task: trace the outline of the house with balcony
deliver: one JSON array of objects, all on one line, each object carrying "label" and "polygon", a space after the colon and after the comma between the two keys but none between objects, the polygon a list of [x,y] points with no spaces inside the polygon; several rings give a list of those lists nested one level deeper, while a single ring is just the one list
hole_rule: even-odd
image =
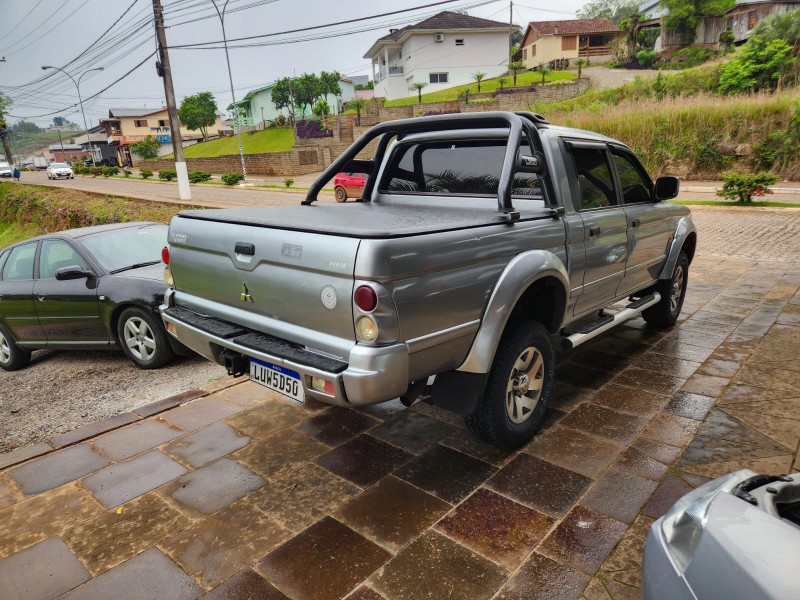
[{"label": "house with balcony", "polygon": [[579,58],[601,61],[611,59],[613,55],[613,45],[623,41],[625,36],[613,22],[605,18],[585,19],[529,22],[521,43],[523,65],[530,69],[542,65],[564,60],[572,61]]},{"label": "house with balcony", "polygon": [[507,70],[509,50],[509,24],[448,11],[444,11],[420,22],[400,29],[391,29],[389,34],[378,39],[363,56],[371,61],[375,96],[389,100],[416,95],[412,87],[414,83],[426,83],[425,93],[474,82],[473,74],[479,71],[485,73],[487,78],[497,77]]}]

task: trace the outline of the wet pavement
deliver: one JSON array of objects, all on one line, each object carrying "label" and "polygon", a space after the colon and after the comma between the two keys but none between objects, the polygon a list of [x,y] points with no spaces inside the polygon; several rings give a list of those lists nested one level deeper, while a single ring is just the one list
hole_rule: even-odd
[{"label": "wet pavement", "polygon": [[0,474],[0,598],[102,598],[221,598],[406,600],[416,598],[605,600],[639,598],[641,554],[648,527],[681,495],[710,478],[741,468],[778,474],[800,469],[800,262],[700,256],[695,260],[681,323],[669,331],[654,331],[637,319],[561,358],[552,403],[542,431],[521,450],[505,453],[473,439],[456,416],[423,403],[407,409],[397,401],[359,410],[291,403],[249,382],[226,381],[176,400],[168,399],[110,423],[110,432],[98,424],[60,438],[59,449],[37,457],[33,448],[10,453]]}]

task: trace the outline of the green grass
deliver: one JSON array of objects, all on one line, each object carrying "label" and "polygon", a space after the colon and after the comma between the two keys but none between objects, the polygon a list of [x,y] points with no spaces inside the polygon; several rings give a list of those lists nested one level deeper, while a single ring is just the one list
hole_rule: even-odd
[{"label": "green grass", "polygon": [[[58,132],[41,132],[39,133],[25,133],[21,134],[13,133],[10,138],[12,143],[12,150],[14,150],[19,154],[21,159],[25,159],[28,156],[37,152],[50,145],[59,143],[59,136]],[[82,134],[82,131],[73,131],[75,132],[61,131],[61,138],[64,144],[71,143],[72,138]]]},{"label": "green grass", "polygon": [[[242,133],[242,139],[243,149],[245,154],[254,154],[292,151],[294,145],[294,131],[289,128],[275,128],[251,133]],[[238,138],[234,135],[195,144],[184,149],[185,158],[202,158],[215,157],[223,155],[234,155],[239,153]],[[171,155],[161,158],[171,158]]]},{"label": "green grass", "polygon": [[23,240],[40,235],[42,232],[38,225],[32,224],[9,223],[0,221],[0,249]]},{"label": "green grass", "polygon": [[[422,94],[422,102],[440,102],[456,100],[466,89],[471,93],[477,93],[477,83],[473,83],[432,92]],[[541,74],[535,71],[518,72],[516,87],[529,87],[534,84],[541,84]],[[576,72],[564,71],[553,71],[546,76],[545,81],[549,83],[571,81],[577,78]],[[408,97],[384,102],[385,107],[414,105],[418,103],[418,96],[414,94]],[[500,88],[499,82],[496,78],[481,81],[481,93],[492,92]],[[510,74],[506,79],[505,88],[513,87],[513,78]]]},{"label": "green grass", "polygon": [[684,205],[697,205],[714,206],[739,208],[754,207],[769,207],[792,208],[800,209],[800,204],[796,203],[790,203],[754,201],[747,203],[716,201],[696,201],[672,200],[671,202]]}]

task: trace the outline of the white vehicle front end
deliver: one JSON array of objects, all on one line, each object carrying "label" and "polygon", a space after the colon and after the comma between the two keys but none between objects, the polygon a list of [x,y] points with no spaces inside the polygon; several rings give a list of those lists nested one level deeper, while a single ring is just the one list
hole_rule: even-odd
[{"label": "white vehicle front end", "polygon": [[47,170],[47,174],[49,179],[71,179],[75,177],[72,170],[68,165],[59,163],[52,163]]}]

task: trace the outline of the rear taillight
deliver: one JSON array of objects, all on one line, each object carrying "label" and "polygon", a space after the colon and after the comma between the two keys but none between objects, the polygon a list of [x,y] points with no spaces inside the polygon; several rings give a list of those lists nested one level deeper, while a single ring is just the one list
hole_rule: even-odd
[{"label": "rear taillight", "polygon": [[170,257],[169,248],[166,246],[162,248],[161,254],[161,258],[164,263],[164,264],[169,265],[170,259]]},{"label": "rear taillight", "polygon": [[374,289],[368,286],[361,286],[354,292],[354,302],[358,308],[365,312],[371,312],[376,308],[378,301],[377,295]]}]

